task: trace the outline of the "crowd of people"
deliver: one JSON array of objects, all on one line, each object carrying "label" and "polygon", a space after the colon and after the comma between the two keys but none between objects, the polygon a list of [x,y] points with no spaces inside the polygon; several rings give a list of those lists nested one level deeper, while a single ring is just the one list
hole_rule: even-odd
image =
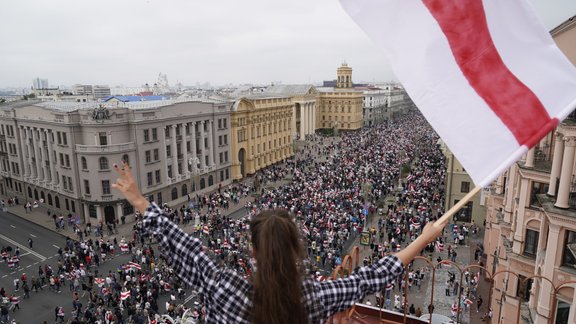
[{"label": "crowd of people", "polygon": [[[437,143],[438,137],[419,114],[409,114],[391,123],[343,134],[337,139],[311,135],[308,141],[292,159],[259,171],[254,182],[239,182],[211,193],[190,195],[187,203],[179,208],[164,207],[171,220],[185,228],[194,236],[202,239],[208,252],[223,267],[232,268],[249,276],[254,266],[249,239],[248,223],[251,217],[261,211],[272,208],[285,208],[295,215],[307,247],[310,260],[310,275],[326,276],[338,265],[360,233],[369,233],[365,243],[370,252],[363,261],[368,264],[387,253],[395,252],[416,238],[426,223],[434,220],[443,213],[445,158]],[[77,229],[77,240],[67,239],[65,247],[59,251],[58,263],[54,269],[48,264],[38,268],[38,275],[19,282],[26,293],[24,298],[30,298],[30,291],[39,292],[46,286],[54,293],[60,293],[65,285],[73,295],[71,306],[57,306],[54,311],[55,320],[76,323],[146,323],[161,315],[180,317],[188,310],[196,318],[202,318],[202,294],[198,295],[190,309],[185,306],[184,299],[189,290],[173,273],[161,256],[154,252],[153,242],[138,234],[141,216],[137,215],[132,238],[105,240],[102,228],[97,228],[96,237],[88,225],[82,231],[76,222],[68,224]],[[391,308],[393,289],[420,287],[429,270],[424,267],[410,270],[408,283],[401,279],[378,296],[377,303]],[[131,261],[115,271],[99,273],[98,266],[117,253],[130,254]],[[251,195],[255,196],[246,203],[244,216],[237,218],[226,216],[228,209]],[[426,249],[431,252],[448,243],[448,238],[441,238]],[[367,215],[379,214],[377,225],[367,228]],[[10,259],[14,255],[3,249],[2,258]],[[403,303],[396,295],[393,306],[403,307]],[[10,297],[2,287],[2,296]],[[166,300],[166,305],[160,305],[158,300]]]}]

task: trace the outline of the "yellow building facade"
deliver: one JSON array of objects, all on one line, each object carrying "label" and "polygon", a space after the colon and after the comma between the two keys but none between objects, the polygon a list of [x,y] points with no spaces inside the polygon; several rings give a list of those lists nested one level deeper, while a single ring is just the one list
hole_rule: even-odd
[{"label": "yellow building facade", "polygon": [[352,68],[348,67],[345,62],[337,69],[337,78],[336,87],[322,87],[317,89],[319,92],[319,118],[316,118],[316,128],[333,128],[341,130],[356,130],[362,128],[363,122],[363,91],[354,90],[352,80]]},{"label": "yellow building facade", "polygon": [[259,96],[255,95],[239,98],[234,104],[231,114],[231,131],[232,159],[231,164],[232,180],[238,180],[252,174],[265,167],[281,161],[293,155],[292,123],[294,104],[290,97],[280,96]]}]

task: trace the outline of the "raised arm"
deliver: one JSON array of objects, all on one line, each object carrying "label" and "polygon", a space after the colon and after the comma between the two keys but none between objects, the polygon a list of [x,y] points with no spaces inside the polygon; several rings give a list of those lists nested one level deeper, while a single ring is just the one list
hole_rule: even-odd
[{"label": "raised arm", "polygon": [[208,283],[214,276],[217,270],[213,262],[202,250],[202,246],[201,241],[192,237],[183,231],[166,217],[163,210],[155,204],[147,201],[141,193],[135,181],[128,164],[123,161],[122,166],[114,165],[119,177],[112,187],[121,191],[125,198],[139,211],[144,215],[143,226],[144,234],[153,235],[159,240],[163,256],[165,256],[169,264],[180,278],[189,284],[206,289]]}]

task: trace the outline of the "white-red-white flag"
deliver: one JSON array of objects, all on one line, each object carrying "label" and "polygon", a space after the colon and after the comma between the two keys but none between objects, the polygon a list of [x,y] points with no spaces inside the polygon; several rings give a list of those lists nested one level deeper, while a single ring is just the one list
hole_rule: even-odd
[{"label": "white-red-white flag", "polygon": [[576,107],[576,69],[560,51],[525,0],[504,1],[500,0],[340,0],[345,10],[373,41],[383,48],[397,76],[414,102],[465,168],[476,185],[484,187],[524,154]]},{"label": "white-red-white flag", "polygon": [[131,296],[131,292],[129,291],[124,291],[126,292],[121,292],[120,297],[121,300],[125,300],[129,298]]}]

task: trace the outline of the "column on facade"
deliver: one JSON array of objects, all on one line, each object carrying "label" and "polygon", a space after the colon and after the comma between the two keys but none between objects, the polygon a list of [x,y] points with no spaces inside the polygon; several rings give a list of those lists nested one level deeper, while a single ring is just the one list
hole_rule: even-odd
[{"label": "column on facade", "polygon": [[29,161],[26,160],[26,154],[29,157],[27,145],[26,140],[27,140],[26,131],[23,127],[20,130],[21,153],[21,161],[22,169],[24,177],[29,177],[30,175],[30,165]]},{"label": "column on facade", "polygon": [[297,134],[296,121],[296,115],[297,117],[296,110],[296,103],[294,103],[294,105],[292,107],[292,117],[290,121],[291,123],[291,130],[290,135],[293,140],[294,138],[294,134]]},{"label": "column on facade", "polygon": [[311,105],[312,107],[312,117],[313,115],[312,122],[312,134],[316,133],[315,132],[316,126],[316,117],[317,119],[316,112],[317,114],[315,103],[314,101]]},{"label": "column on facade", "polygon": [[84,213],[84,222],[86,223],[90,222],[89,207],[87,203],[83,203],[82,205],[81,203]]},{"label": "column on facade", "polygon": [[557,194],[556,189],[557,184],[557,180],[560,176],[560,172],[561,170],[564,151],[564,146],[563,135],[559,133],[555,133],[555,142],[552,162],[552,166],[550,176],[548,194],[550,196],[554,196]]},{"label": "column on facade", "polygon": [[[540,279],[541,281],[540,289],[538,299],[538,303],[535,323],[548,323],[548,319],[551,315],[550,313],[551,293],[554,289],[546,279]],[[556,261],[555,259],[556,255],[555,251],[553,250],[546,254],[545,261],[542,268],[542,272],[540,275],[546,278],[553,278]],[[552,247],[557,246],[560,238],[560,226],[555,224],[549,223],[548,241],[547,246]]]},{"label": "column on facade", "polygon": [[529,192],[528,188],[530,183],[529,179],[522,177],[520,181],[520,190],[518,204],[517,209],[517,214],[514,220],[515,224],[514,239],[513,248],[513,252],[517,254],[521,254],[522,243],[524,240],[524,221],[526,202]]},{"label": "column on facade", "polygon": [[510,223],[512,212],[512,206],[514,199],[514,192],[517,173],[517,165],[518,164],[514,163],[509,170],[509,180],[506,185],[508,186],[505,199],[506,202],[504,210],[504,220],[506,223]]},{"label": "column on facade", "polygon": [[314,104],[311,102],[309,102],[309,117],[310,115],[309,122],[309,134],[313,134],[314,132]]},{"label": "column on facade", "polygon": [[200,168],[203,169],[205,168],[205,144],[204,146],[205,138],[205,134],[204,129],[206,122],[207,121],[201,121],[200,124],[200,150],[201,154],[199,159],[200,161]]},{"label": "column on facade", "polygon": [[300,135],[300,140],[302,140],[306,137],[304,136],[305,134],[306,112],[306,108],[307,108],[305,103],[300,103],[300,130],[299,137]]},{"label": "column on facade", "polygon": [[196,122],[192,122],[191,125],[191,132],[192,136],[191,140],[192,166],[192,172],[197,172],[197,169],[198,165],[196,159],[197,159],[197,155],[196,136]]},{"label": "column on facade", "polygon": [[[46,149],[47,153],[45,154],[43,153],[43,154],[44,180],[48,180],[49,174],[50,176],[51,183],[53,179],[52,176],[51,169],[52,167],[50,162],[49,164],[50,156],[49,141],[49,132],[46,128],[44,131],[44,135],[46,140],[47,145]],[[44,147],[42,145],[41,149],[44,153]]]},{"label": "column on facade", "polygon": [[37,172],[36,177],[37,180],[42,180],[42,163],[41,165],[42,157],[40,145],[40,140],[39,131],[37,132],[36,130],[32,130],[33,134],[33,146],[34,154],[36,161],[36,168]]},{"label": "column on facade", "polygon": [[565,143],[565,147],[563,156],[562,165],[560,176],[560,183],[559,187],[556,201],[555,206],[559,208],[569,208],[569,200],[570,188],[573,176],[573,172],[574,154],[576,150],[576,138],[569,137],[564,139]]},{"label": "column on facade", "polygon": [[[33,129],[29,128],[26,130],[27,136],[27,140],[28,158],[28,162],[30,166],[30,173],[28,177],[33,178],[37,177],[37,173],[36,166],[32,161],[33,157],[35,157],[34,148],[32,143],[34,142],[33,131]],[[29,140],[32,139],[32,141]]]},{"label": "column on facade", "polygon": [[210,167],[214,166],[214,153],[215,155],[214,141],[213,136],[214,138],[214,133],[213,128],[214,124],[212,119],[211,118],[208,122],[208,141],[209,146],[208,151],[209,161],[209,165]]},{"label": "column on facade", "polygon": [[103,223],[106,221],[103,219],[103,215],[102,206],[97,205],[95,206],[97,218],[98,223]]},{"label": "column on facade", "polygon": [[164,127],[160,133],[161,140],[161,144],[162,142],[164,144],[162,148],[163,162],[164,160],[165,165],[166,177],[169,178],[168,173],[168,166],[167,147],[168,146],[165,129]]},{"label": "column on facade", "polygon": [[535,153],[535,147],[532,147],[527,153],[525,164],[525,167],[533,168],[534,167]]},{"label": "column on facade", "polygon": [[[50,171],[52,182],[52,183],[55,187],[59,182],[59,179],[57,178],[56,171],[56,167],[57,163],[54,158],[53,144],[51,139],[54,138],[51,136],[47,136],[48,148],[48,154],[50,162]],[[54,133],[49,133],[52,134]]]},{"label": "column on facade", "polygon": [[183,123],[181,124],[182,142],[183,162],[183,174],[184,178],[187,178],[189,174],[188,169],[189,163],[188,165],[188,160],[187,139],[187,134],[186,129],[187,123]]},{"label": "column on facade", "polygon": [[171,134],[171,145],[172,149],[171,153],[172,157],[172,178],[176,178],[179,173],[178,170],[177,148],[176,133],[176,129],[177,125],[175,124],[171,126],[170,130]]},{"label": "column on facade", "polygon": [[118,203],[116,204],[117,212],[117,218],[120,218],[123,214],[123,208],[122,203]]}]

